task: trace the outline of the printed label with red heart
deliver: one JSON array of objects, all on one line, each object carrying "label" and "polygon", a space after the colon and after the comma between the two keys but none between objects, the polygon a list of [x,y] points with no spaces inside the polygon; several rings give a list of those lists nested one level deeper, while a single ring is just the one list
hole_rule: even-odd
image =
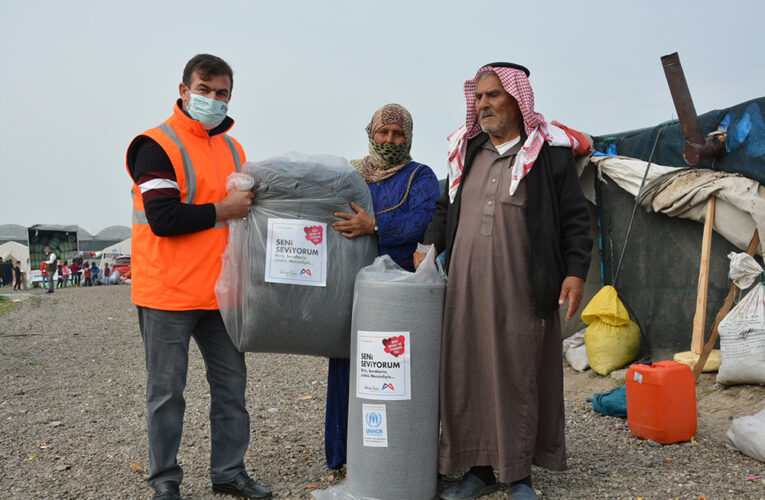
[{"label": "printed label with red heart", "polygon": [[311,241],[315,246],[321,243],[323,239],[323,230],[321,226],[307,226],[309,227],[304,227],[305,235],[306,240]]},{"label": "printed label with red heart", "polygon": [[381,341],[385,347],[385,352],[391,354],[395,357],[397,357],[404,354],[405,350],[405,338],[402,334],[401,336],[397,336],[388,338]]}]

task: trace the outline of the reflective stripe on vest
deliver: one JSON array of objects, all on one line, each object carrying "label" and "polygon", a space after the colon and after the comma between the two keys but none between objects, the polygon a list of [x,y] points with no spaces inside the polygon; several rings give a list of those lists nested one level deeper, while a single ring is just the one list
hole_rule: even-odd
[{"label": "reflective stripe on vest", "polygon": [[[145,210],[138,210],[134,207],[132,211],[132,223],[142,225],[149,225],[148,220],[146,216]],[[223,221],[216,221],[213,227],[218,229],[225,227]],[[131,190],[131,195],[134,199],[135,195],[135,192]]]},{"label": "reflective stripe on vest", "polygon": [[133,211],[132,218],[132,222],[133,224],[137,224],[148,225],[148,221],[146,217],[145,211],[139,211],[134,209]]},{"label": "reflective stripe on vest", "polygon": [[232,154],[234,160],[235,166],[237,172],[241,172],[241,160],[237,149],[232,139],[228,135],[224,134],[222,136],[229,148]]},{"label": "reflective stripe on vest", "polygon": [[[196,193],[196,178],[194,168],[192,162],[186,149],[181,140],[171,126],[166,123],[162,123],[157,127],[161,130],[169,137],[178,148],[181,154],[185,175],[187,195],[184,203],[193,204],[193,200]],[[237,172],[241,172],[241,159],[238,151],[232,139],[227,134],[221,134],[224,140],[231,152]],[[144,224],[148,225],[148,220],[144,211],[133,209],[132,222],[136,224]],[[214,228],[223,228],[225,226],[223,221],[215,221]],[[135,192],[131,190],[131,196],[135,197]]]},{"label": "reflective stripe on vest", "polygon": [[[137,210],[135,207],[135,203],[133,203],[132,220],[132,224],[137,224],[148,225],[148,221],[144,210]],[[134,199],[136,195],[135,191],[131,190],[131,199]]]},{"label": "reflective stripe on vest", "polygon": [[186,199],[181,201],[193,205],[196,192],[196,181],[194,168],[187,151],[180,139],[171,126],[166,123],[161,123],[158,128],[164,132],[174,143],[180,149],[185,174],[186,186]]}]

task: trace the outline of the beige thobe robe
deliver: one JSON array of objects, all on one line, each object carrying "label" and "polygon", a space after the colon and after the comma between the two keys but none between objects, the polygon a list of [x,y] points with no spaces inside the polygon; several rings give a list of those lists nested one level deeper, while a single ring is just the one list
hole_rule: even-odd
[{"label": "beige thobe robe", "polygon": [[557,313],[545,322],[535,314],[529,270],[531,249],[526,219],[526,182],[522,180],[513,197],[509,196],[512,163],[520,143],[501,156],[488,140],[477,155],[463,183],[459,220],[451,258],[445,304],[441,365],[440,408],[442,427],[439,455],[439,471],[449,474],[474,466],[491,465],[499,469],[501,482],[512,482],[530,475],[532,463],[554,470],[566,469],[560,324]]}]

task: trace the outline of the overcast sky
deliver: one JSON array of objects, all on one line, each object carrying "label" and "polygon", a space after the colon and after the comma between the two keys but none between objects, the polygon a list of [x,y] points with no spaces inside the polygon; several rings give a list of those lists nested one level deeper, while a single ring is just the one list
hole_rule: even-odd
[{"label": "overcast sky", "polygon": [[237,123],[230,133],[242,143],[251,162],[292,151],[335,154],[351,159],[367,154],[366,125],[377,107],[396,101],[409,109],[414,119],[413,159],[429,164],[441,178],[445,176],[446,136],[464,122],[465,108],[462,85],[484,63],[500,60],[527,64],[536,94],[536,109],[547,118],[593,134],[605,134],[651,126],[674,117],[674,110],[659,57],[678,51],[698,113],[727,107],[764,94],[765,4],[756,1],[708,2],[644,1],[640,2],[474,1],[226,1],[167,0],[32,2],[0,0],[0,224],[78,224],[93,234],[113,224],[130,225],[130,180],[124,162],[125,150],[133,137],[170,116],[185,62],[199,52],[213,53],[227,60],[234,69],[234,87],[229,112]]}]

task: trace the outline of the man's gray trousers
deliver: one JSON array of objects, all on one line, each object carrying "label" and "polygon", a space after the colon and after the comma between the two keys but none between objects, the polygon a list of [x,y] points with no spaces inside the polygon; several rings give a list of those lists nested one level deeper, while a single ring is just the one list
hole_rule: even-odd
[{"label": "man's gray trousers", "polygon": [[147,403],[147,422],[150,469],[149,483],[152,487],[164,481],[182,482],[183,472],[176,457],[181,441],[185,404],[183,394],[186,382],[190,338],[194,338],[204,359],[207,378],[210,387],[211,479],[213,483],[228,482],[245,469],[243,459],[249,443],[250,422],[245,403],[246,369],[244,354],[236,350],[227,333],[219,311],[215,310],[167,311],[138,306],[139,324],[145,348],[147,375],[146,399]]}]

